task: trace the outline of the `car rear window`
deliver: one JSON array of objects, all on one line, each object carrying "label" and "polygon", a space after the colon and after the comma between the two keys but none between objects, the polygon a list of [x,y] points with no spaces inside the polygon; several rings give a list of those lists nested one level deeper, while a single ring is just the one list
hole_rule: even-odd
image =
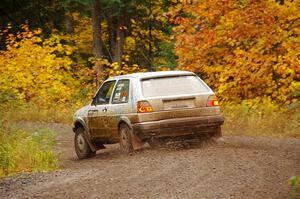
[{"label": "car rear window", "polygon": [[141,85],[142,83],[142,91],[144,96],[147,97],[168,96],[184,94],[194,94],[203,92],[207,92],[208,90],[207,86],[202,83],[196,76],[179,76],[175,77],[167,77],[148,79],[142,80]]}]

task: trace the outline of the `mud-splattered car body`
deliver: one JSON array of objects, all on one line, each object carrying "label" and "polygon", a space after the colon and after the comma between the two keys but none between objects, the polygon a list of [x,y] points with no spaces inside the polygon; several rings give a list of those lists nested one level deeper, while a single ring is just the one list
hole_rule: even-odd
[{"label": "mud-splattered car body", "polygon": [[141,142],[156,138],[203,134],[204,133],[210,133],[214,136],[221,136],[221,132],[220,127],[224,121],[223,117],[220,114],[220,107],[213,91],[197,76],[194,73],[185,71],[169,71],[165,72],[158,72],[138,73],[113,77],[106,80],[99,89],[90,104],[78,110],[74,115],[74,132],[79,128],[84,128],[84,137],[93,152],[105,144],[115,143],[120,141],[120,126],[126,125],[130,131],[130,139],[136,138]]}]

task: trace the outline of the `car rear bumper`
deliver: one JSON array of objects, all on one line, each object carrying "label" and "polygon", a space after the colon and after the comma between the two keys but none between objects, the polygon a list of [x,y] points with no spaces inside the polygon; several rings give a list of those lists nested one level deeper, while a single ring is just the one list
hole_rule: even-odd
[{"label": "car rear bumper", "polygon": [[133,129],[136,134],[141,140],[145,140],[149,139],[153,137],[168,137],[188,135],[203,133],[208,132],[212,132],[216,131],[218,127],[224,123],[224,118],[220,115],[213,115],[215,116],[192,117],[180,118],[176,118],[163,120],[146,122],[138,123],[132,125]]}]

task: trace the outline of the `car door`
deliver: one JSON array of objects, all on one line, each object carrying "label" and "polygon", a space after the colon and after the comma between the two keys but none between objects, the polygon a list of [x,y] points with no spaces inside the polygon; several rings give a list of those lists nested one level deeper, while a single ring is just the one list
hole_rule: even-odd
[{"label": "car door", "polygon": [[105,120],[107,124],[106,123],[108,132],[109,130],[110,138],[113,140],[117,138],[118,138],[118,123],[121,116],[125,116],[130,113],[131,109],[130,96],[131,98],[130,91],[130,80],[128,79],[120,79],[117,83],[114,90],[112,97],[112,103],[108,105]]},{"label": "car door", "polygon": [[107,106],[109,105],[112,92],[116,82],[116,80],[110,80],[112,81],[108,81],[104,82],[93,99],[93,101],[90,109],[88,112],[88,124],[90,132],[92,137],[102,138],[106,138],[108,136],[107,133],[107,128],[106,130],[107,125],[105,121],[105,117],[107,110]]}]

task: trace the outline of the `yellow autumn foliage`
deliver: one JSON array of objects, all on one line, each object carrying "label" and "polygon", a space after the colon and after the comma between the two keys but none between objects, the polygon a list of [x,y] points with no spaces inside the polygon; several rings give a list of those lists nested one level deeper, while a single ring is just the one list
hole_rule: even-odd
[{"label": "yellow autumn foliage", "polygon": [[9,92],[21,99],[45,103],[62,102],[69,100],[71,100],[73,95],[79,92],[79,87],[84,83],[84,79],[79,75],[84,72],[88,72],[75,65],[71,57],[73,53],[74,49],[72,46],[63,43],[59,34],[53,34],[48,38],[42,38],[40,29],[35,30],[31,30],[25,25],[22,26],[22,31],[14,35],[9,33],[8,35],[10,27],[1,32],[2,37],[6,35],[6,50],[0,51],[0,92]]}]

